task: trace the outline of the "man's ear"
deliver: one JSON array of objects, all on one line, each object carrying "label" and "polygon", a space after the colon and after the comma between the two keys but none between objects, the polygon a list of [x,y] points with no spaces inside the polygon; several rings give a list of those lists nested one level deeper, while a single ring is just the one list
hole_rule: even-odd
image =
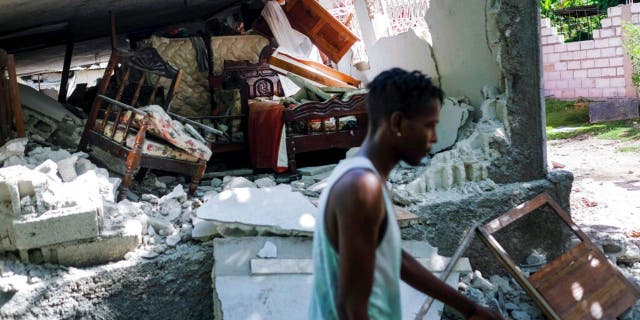
[{"label": "man's ear", "polygon": [[398,111],[394,111],[391,115],[389,119],[390,127],[392,134],[396,135],[400,132],[401,126],[403,121],[405,121],[405,117],[404,113]]}]

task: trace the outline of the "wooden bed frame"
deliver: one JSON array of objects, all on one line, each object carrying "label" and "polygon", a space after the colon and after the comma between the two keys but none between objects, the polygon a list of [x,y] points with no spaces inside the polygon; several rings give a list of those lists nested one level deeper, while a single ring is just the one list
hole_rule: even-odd
[{"label": "wooden bed frame", "polygon": [[[287,126],[286,139],[287,153],[289,161],[289,170],[294,171],[297,167],[295,156],[300,153],[338,148],[346,149],[360,145],[364,139],[367,131],[367,116],[365,94],[355,95],[347,102],[343,102],[338,99],[333,99],[323,102],[311,102],[293,106],[286,106],[283,115],[283,121]],[[266,62],[266,58],[261,58],[261,62],[254,64],[247,62],[225,62],[224,78],[228,79],[233,76],[239,75],[244,80],[244,84],[241,88],[242,104],[242,116],[199,117],[197,121],[209,120],[220,121],[225,119],[238,118],[242,119],[246,140],[242,143],[215,143],[213,149],[217,153],[228,151],[246,150],[248,142],[247,122],[248,114],[248,100],[257,97],[284,96],[283,91],[276,71],[272,70]],[[356,126],[347,130],[339,130],[339,119],[346,116],[355,116],[357,120]],[[294,122],[305,122],[308,129],[306,133],[294,132],[290,124]],[[336,124],[336,130],[328,130],[324,124],[324,120],[333,118]],[[311,131],[310,120],[321,120],[321,127],[319,131]],[[269,48],[265,47],[262,53],[269,52]],[[260,56],[269,57],[268,53]]]},{"label": "wooden bed frame", "polygon": [[[296,154],[300,153],[338,148],[346,149],[359,146],[365,138],[367,131],[368,121],[365,98],[364,94],[354,95],[347,103],[334,98],[324,102],[313,102],[285,108],[284,115],[284,122],[287,128],[286,139],[287,152],[290,170],[295,170],[297,166],[296,161]],[[355,128],[340,130],[340,117],[355,116],[357,122]],[[292,122],[306,122],[307,133],[295,133],[293,128]],[[316,132],[312,131],[310,122],[313,120],[320,120],[320,130]],[[327,119],[334,119],[335,125],[335,130],[329,130],[325,124]]]}]

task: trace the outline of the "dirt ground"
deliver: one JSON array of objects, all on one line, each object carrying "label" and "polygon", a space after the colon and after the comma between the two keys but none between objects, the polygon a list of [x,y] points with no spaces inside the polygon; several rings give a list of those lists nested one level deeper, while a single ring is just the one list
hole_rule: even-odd
[{"label": "dirt ground", "polygon": [[622,232],[640,243],[640,151],[628,152],[621,152],[619,148],[630,147],[640,147],[640,141],[619,141],[599,139],[591,136],[583,135],[572,139],[548,141],[547,148],[549,165],[573,172],[574,180],[571,196],[571,215],[578,225],[586,231],[614,233]]}]

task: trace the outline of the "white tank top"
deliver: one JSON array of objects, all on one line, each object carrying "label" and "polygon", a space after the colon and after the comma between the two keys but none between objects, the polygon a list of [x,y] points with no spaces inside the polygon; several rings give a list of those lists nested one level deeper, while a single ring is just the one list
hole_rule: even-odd
[{"label": "white tank top", "polygon": [[[339,254],[333,247],[327,236],[324,217],[328,198],[334,183],[347,172],[356,168],[362,168],[372,171],[381,179],[381,177],[369,159],[362,157],[348,158],[339,163],[330,176],[327,185],[321,195],[319,204],[313,243],[314,277],[310,310],[310,319],[338,319],[336,300],[338,292]],[[371,319],[401,319],[400,288],[401,242],[400,231],[395,216],[394,207],[387,190],[385,181],[381,181],[386,211],[385,219],[387,220],[384,236],[377,246],[375,259],[374,280],[368,306],[368,314]]]}]

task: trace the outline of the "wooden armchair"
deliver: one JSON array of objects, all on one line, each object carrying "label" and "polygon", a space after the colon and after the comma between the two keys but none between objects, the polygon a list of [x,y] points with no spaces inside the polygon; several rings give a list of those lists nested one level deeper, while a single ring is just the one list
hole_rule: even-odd
[{"label": "wooden armchair", "polygon": [[[134,174],[141,168],[156,169],[192,176],[189,192],[191,194],[195,191],[206,168],[207,160],[165,144],[158,143],[149,138],[147,133],[157,129],[151,126],[152,117],[151,113],[137,108],[145,105],[156,104],[166,110],[180,82],[181,71],[167,64],[152,47],[133,52],[126,52],[114,49],[99,87],[79,145],[79,150],[87,151],[89,145],[103,150],[124,162],[126,169],[118,199],[125,199]],[[213,129],[193,123],[191,124],[206,132],[213,133]],[[166,95],[159,94],[168,86]],[[160,153],[152,153],[155,148]],[[210,150],[212,144],[207,143]]]}]

